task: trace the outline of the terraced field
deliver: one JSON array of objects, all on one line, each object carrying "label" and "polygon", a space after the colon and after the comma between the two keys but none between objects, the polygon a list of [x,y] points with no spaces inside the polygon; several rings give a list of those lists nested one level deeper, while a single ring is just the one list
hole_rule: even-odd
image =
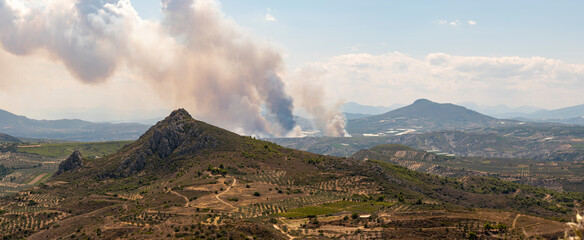
[{"label": "terraced field", "polygon": [[22,191],[11,197],[15,200],[15,204],[10,206],[4,206],[5,210],[0,216],[0,232],[6,235],[9,235],[16,232],[27,231],[37,231],[41,229],[45,229],[55,222],[68,216],[70,214],[55,209],[62,200],[55,196],[47,194],[38,194],[27,191]]},{"label": "terraced field", "polygon": [[31,187],[45,181],[58,169],[58,165],[64,158],[47,157],[20,153],[9,153],[0,153],[0,164],[11,170],[10,173],[0,179],[0,196],[3,196],[18,192]]},{"label": "terraced field", "polygon": [[[356,153],[354,158],[362,160],[371,159],[382,160],[408,168],[408,169],[442,176],[457,177],[470,176],[488,176],[497,177],[509,181],[532,185],[533,186],[543,187],[558,191],[568,190],[573,191],[584,191],[584,161],[542,161],[527,159],[493,158],[465,157],[450,157],[438,156],[430,158],[411,157],[427,154],[434,154],[412,149],[404,150],[399,149],[383,151],[379,151],[374,148]],[[390,146],[394,147],[399,145],[381,145],[378,147],[385,146]]]},{"label": "terraced field", "polygon": [[117,141],[115,142],[81,143],[19,143],[17,146],[17,152],[0,152],[0,165],[8,169],[10,173],[0,177],[0,197],[16,193],[30,188],[46,181],[58,170],[59,163],[75,150],[78,150],[90,158],[97,158],[115,152],[125,145],[132,141]]},{"label": "terraced field", "polygon": [[34,144],[23,144],[18,147],[18,152],[31,154],[48,157],[65,157],[72,153],[75,149],[81,152],[83,156],[91,158],[100,157],[113,153],[120,149],[122,147],[132,142],[133,141],[109,141],[111,142],[79,143],[62,143],[40,144],[32,143]]}]

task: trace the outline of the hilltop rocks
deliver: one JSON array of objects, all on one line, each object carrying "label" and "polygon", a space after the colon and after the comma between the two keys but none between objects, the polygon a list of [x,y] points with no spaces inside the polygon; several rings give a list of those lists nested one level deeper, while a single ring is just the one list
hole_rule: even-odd
[{"label": "hilltop rocks", "polygon": [[151,136],[146,142],[144,151],[145,155],[156,155],[160,158],[165,158],[174,153],[178,155],[190,154],[197,150],[208,148],[215,148],[220,144],[215,137],[205,133],[204,129],[195,121],[185,109],[179,109],[172,112],[171,115],[149,130],[153,132]]},{"label": "hilltop rocks", "polygon": [[171,154],[173,150],[177,148],[185,139],[185,133],[187,133],[189,129],[186,129],[185,126],[189,120],[193,120],[189,113],[183,109],[179,109],[174,111],[166,118],[162,121],[158,123],[152,128],[150,129],[152,132],[152,136],[148,140],[148,144],[153,152],[158,153],[160,157],[165,157]]},{"label": "hilltop rocks", "polygon": [[117,170],[117,173],[113,175],[115,176],[128,176],[136,173],[142,170],[146,165],[146,159],[144,155],[145,154],[139,153],[137,157],[125,159]]},{"label": "hilltop rocks", "polygon": [[63,172],[70,171],[81,168],[83,165],[82,156],[80,152],[76,150],[66,159],[66,160],[60,163],[58,171],[55,175],[59,175],[63,173]]},{"label": "hilltop rocks", "polygon": [[170,116],[159,122],[145,133],[136,143],[136,150],[130,155],[126,157],[113,175],[113,177],[124,177],[132,175],[144,169],[152,164],[160,168],[172,166],[172,158],[195,153],[200,150],[205,149],[212,149],[218,147],[221,143],[220,139],[209,131],[209,127],[204,124],[193,119],[187,111],[183,109],[179,109],[172,112]]}]

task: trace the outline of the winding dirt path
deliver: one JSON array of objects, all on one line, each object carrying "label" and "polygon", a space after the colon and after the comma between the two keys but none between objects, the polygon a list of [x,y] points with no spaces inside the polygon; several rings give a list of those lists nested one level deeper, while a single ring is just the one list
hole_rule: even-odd
[{"label": "winding dirt path", "polygon": [[179,193],[172,190],[169,191],[169,192],[177,196],[184,198],[184,199],[186,202],[184,206],[185,207],[189,207],[189,203],[190,203],[189,199],[185,196]]},{"label": "winding dirt path", "polygon": [[521,189],[517,189],[515,193],[514,192],[512,196],[515,197],[521,192]]},{"label": "winding dirt path", "polygon": [[517,228],[516,227],[516,223],[517,219],[521,216],[521,214],[517,214],[517,215],[513,221],[512,228],[513,229]]},{"label": "winding dirt path", "polygon": [[273,227],[277,230],[284,234],[284,235],[288,236],[289,239],[294,239],[296,238],[287,233],[282,230],[278,225],[274,224],[273,223]]},{"label": "winding dirt path", "polygon": [[223,203],[224,204],[232,208],[238,208],[231,204],[221,199],[220,196],[226,193],[233,187],[234,187],[237,181],[236,178],[233,178],[233,183],[224,191],[216,195],[216,199]]}]

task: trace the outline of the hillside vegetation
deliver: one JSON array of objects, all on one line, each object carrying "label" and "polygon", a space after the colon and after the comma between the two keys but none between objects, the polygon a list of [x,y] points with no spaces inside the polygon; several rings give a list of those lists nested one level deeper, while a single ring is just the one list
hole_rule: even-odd
[{"label": "hillside vegetation", "polygon": [[22,142],[17,138],[6,134],[0,133],[0,143],[15,143]]},{"label": "hillside vegetation", "polygon": [[464,157],[458,156],[446,155],[439,153],[416,150],[402,145],[389,144],[375,146],[367,150],[361,150],[351,157],[358,160],[376,159],[406,167],[409,169],[442,176],[461,178],[472,176],[485,176],[498,178],[517,183],[525,184],[538,187],[543,187],[551,190],[562,191],[566,190],[580,192],[584,191],[584,162],[576,161],[558,161],[560,162],[548,161],[544,162],[529,159],[513,158]]},{"label": "hillside vegetation", "polygon": [[[213,239],[279,239],[300,238],[423,239],[439,236],[448,239],[476,237],[512,239],[530,237],[552,238],[563,235],[563,221],[575,215],[573,211],[584,199],[582,193],[563,193],[506,182],[491,178],[475,177],[464,179],[437,176],[410,170],[400,166],[373,159],[365,161],[326,156],[285,148],[272,143],[238,135],[193,119],[182,109],[176,111],[145,133],[140,139],[105,157],[94,159],[85,158],[68,170],[62,168],[61,174],[31,190],[3,198],[0,203],[0,227],[5,238],[28,237],[32,239],[62,238],[66,239],[83,238],[155,239],[168,238]],[[394,145],[378,148],[382,151],[401,151],[408,148]]]},{"label": "hillside vegetation", "polygon": [[513,126],[481,129],[469,131],[441,131],[413,134],[405,134],[397,136],[355,137],[348,138],[338,137],[316,138],[312,137],[304,138],[289,138],[269,139],[271,141],[284,146],[320,154],[347,157],[352,155],[362,149],[367,149],[377,145],[386,144],[402,144],[418,149],[431,150],[468,157],[515,158],[528,158],[540,161],[584,161],[584,148],[581,147],[584,141],[584,126],[571,126],[555,124],[526,124]]}]

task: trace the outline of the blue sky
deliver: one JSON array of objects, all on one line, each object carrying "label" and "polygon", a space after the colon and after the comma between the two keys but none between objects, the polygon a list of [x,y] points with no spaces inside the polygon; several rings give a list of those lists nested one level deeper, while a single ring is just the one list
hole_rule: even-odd
[{"label": "blue sky", "polygon": [[[309,1],[257,1],[223,0],[220,4],[225,15],[233,19],[237,23],[255,34],[259,39],[267,41],[284,50],[292,68],[310,61],[321,61],[333,56],[349,53],[362,52],[376,54],[397,51],[417,57],[422,57],[429,53],[442,52],[454,55],[469,56],[513,56],[528,57],[537,56],[563,60],[570,63],[584,63],[584,34],[582,30],[584,1],[535,1],[531,0],[515,1],[363,1],[331,0]],[[141,16],[148,19],[160,19],[160,2],[155,0],[133,1],[134,6]],[[271,22],[264,19],[267,13],[275,17],[276,21]],[[467,21],[474,21],[477,25],[469,25]],[[448,23],[459,21],[455,27]],[[448,24],[439,24],[446,20]]]},{"label": "blue sky", "polygon": [[[0,108],[36,118],[80,117],[91,120],[122,120],[136,117],[136,112],[144,113],[138,118],[147,118],[180,106],[195,111],[205,110],[194,92],[202,86],[216,85],[198,73],[207,64],[203,59],[213,59],[220,62],[210,70],[220,75],[232,71],[242,74],[258,71],[254,67],[273,64],[268,71],[275,71],[281,79],[284,90],[293,101],[295,110],[308,110],[316,97],[320,105],[332,110],[339,102],[350,101],[371,105],[408,104],[419,98],[452,103],[473,102],[480,105],[534,106],[551,109],[584,104],[584,60],[583,1],[547,1],[529,0],[501,1],[354,1],[342,0],[296,1],[238,0],[193,0],[197,3],[211,4],[198,10],[192,4],[172,14],[182,13],[192,18],[176,18],[170,25],[162,21],[161,0],[133,0],[130,7],[127,0],[81,1],[87,11],[76,15],[74,0],[48,1],[49,8],[37,8],[27,5],[27,0],[0,0],[0,36],[0,64],[5,67],[0,72]],[[246,43],[257,53],[249,62],[238,60],[226,52],[213,56],[215,40],[225,48],[239,52],[243,39],[253,39]],[[44,22],[56,22],[41,27],[28,22],[31,18],[13,21],[5,17],[14,11],[18,17],[30,14],[32,8]],[[239,97],[252,99],[255,108],[266,102],[256,95],[264,87],[254,79],[242,79],[254,83],[256,89]],[[185,36],[172,36],[173,29],[194,35],[188,37],[201,49],[189,49],[181,42]],[[196,38],[205,37],[207,33],[219,38],[198,46]],[[227,78],[218,84],[226,89],[242,84]],[[197,21],[209,14],[214,25]],[[176,4],[191,0],[163,0]],[[202,116],[212,119],[225,119],[225,116]],[[192,84],[191,88],[181,88],[181,84]],[[134,8],[140,16],[132,15]]]}]

